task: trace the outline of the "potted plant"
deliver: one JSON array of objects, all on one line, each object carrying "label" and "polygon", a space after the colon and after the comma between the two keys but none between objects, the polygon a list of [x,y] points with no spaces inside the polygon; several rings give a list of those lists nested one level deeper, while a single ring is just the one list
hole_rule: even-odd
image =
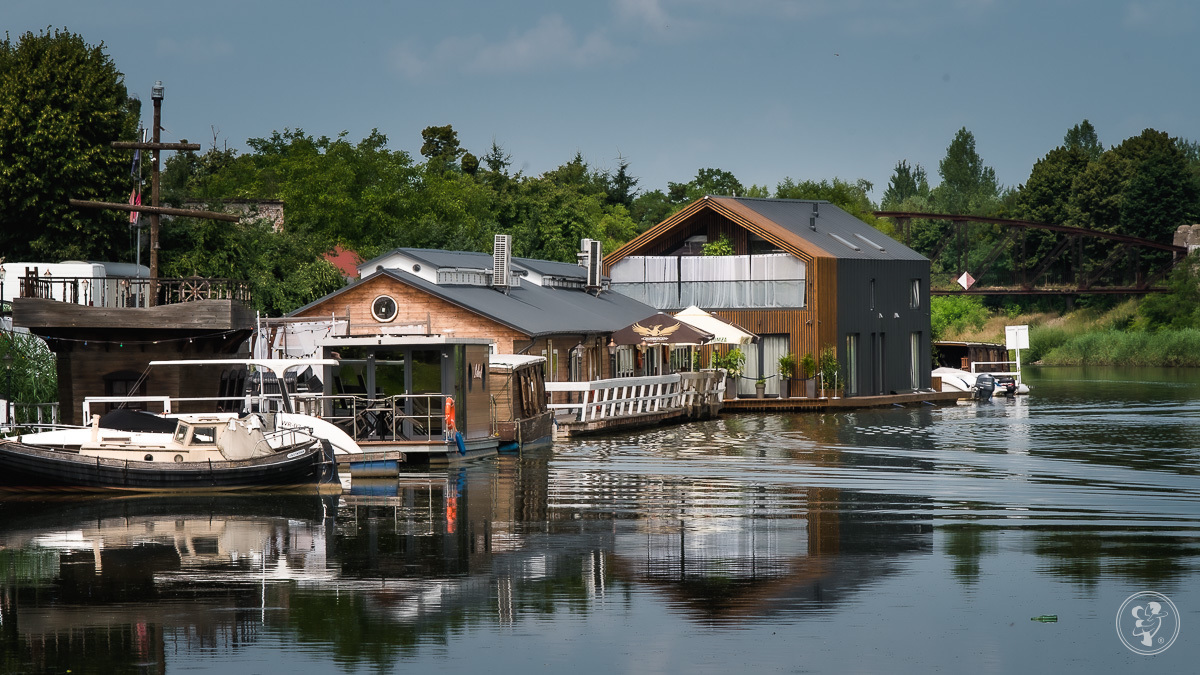
[{"label": "potted plant", "polygon": [[755,386],[756,398],[761,399],[765,397],[765,392],[766,382],[765,378],[760,378],[756,381]]},{"label": "potted plant", "polygon": [[731,349],[724,355],[717,355],[713,358],[717,368],[726,369],[726,400],[737,398],[737,384],[743,369],[745,361],[745,354],[737,347]]},{"label": "potted plant", "polygon": [[836,357],[836,350],[831,346],[827,346],[820,352],[820,372],[822,393],[822,397],[837,397],[840,381],[840,365]]},{"label": "potted plant", "polygon": [[783,398],[790,398],[794,393],[792,383],[796,373],[797,363],[795,356],[789,353],[779,357],[778,361],[779,373],[781,379],[780,390],[780,396]]},{"label": "potted plant", "polygon": [[816,398],[816,380],[814,376],[816,368],[816,362],[811,352],[806,354],[800,361],[799,366],[802,377],[805,383],[805,395],[809,398]]}]

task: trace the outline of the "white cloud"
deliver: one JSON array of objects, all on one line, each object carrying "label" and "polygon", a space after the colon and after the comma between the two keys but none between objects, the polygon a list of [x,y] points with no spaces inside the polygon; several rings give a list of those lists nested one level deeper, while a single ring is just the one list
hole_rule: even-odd
[{"label": "white cloud", "polygon": [[423,57],[419,47],[410,41],[399,44],[392,49],[391,58],[393,68],[407,78],[416,79],[438,71],[452,71],[489,74],[534,72],[570,68],[586,68],[627,58],[631,50],[615,44],[599,29],[581,37],[560,15],[544,16],[531,28],[498,41],[490,41],[480,36],[451,37],[443,39]]}]

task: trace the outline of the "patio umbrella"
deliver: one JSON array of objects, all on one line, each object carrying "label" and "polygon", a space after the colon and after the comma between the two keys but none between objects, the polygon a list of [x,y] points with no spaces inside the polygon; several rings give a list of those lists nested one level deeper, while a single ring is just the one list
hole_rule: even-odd
[{"label": "patio umbrella", "polygon": [[675,314],[676,318],[714,336],[707,344],[729,344],[742,345],[757,342],[758,336],[748,332],[735,325],[717,318],[693,305]]},{"label": "patio umbrella", "polygon": [[667,344],[685,345],[690,344],[696,345],[706,343],[713,338],[712,334],[701,330],[668,314],[658,313],[612,333],[612,342],[617,345],[644,344],[650,345]]}]

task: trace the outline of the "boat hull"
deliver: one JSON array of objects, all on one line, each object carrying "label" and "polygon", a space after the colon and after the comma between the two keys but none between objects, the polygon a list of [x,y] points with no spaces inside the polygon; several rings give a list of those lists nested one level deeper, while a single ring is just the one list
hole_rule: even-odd
[{"label": "boat hull", "polygon": [[213,462],[140,462],[91,456],[0,440],[0,489],[59,489],[143,491],[277,489],[330,485],[339,486],[332,448],[327,442],[314,442],[300,448],[246,460]]}]

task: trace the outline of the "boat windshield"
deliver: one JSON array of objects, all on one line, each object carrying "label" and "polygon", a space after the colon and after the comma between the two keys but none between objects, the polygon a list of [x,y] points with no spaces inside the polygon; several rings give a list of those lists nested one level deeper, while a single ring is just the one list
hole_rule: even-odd
[{"label": "boat windshield", "polygon": [[188,426],[182,423],[178,424],[173,438],[175,442],[183,443],[185,439],[188,428]]},{"label": "boat windshield", "polygon": [[192,444],[198,445],[201,444],[214,444],[216,435],[215,427],[193,427]]}]

